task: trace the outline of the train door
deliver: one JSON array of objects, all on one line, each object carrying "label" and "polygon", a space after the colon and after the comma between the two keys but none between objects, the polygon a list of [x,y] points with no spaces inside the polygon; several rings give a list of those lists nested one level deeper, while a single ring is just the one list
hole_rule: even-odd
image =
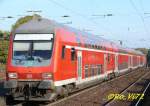
[{"label": "train door", "polygon": [[108,72],[107,71],[107,54],[104,54],[104,73]]},{"label": "train door", "polygon": [[128,68],[132,67],[131,66],[131,56],[128,56]]},{"label": "train door", "polygon": [[82,78],[82,51],[77,51],[77,80],[80,82]]},{"label": "train door", "polygon": [[115,57],[115,71],[118,71],[118,54],[116,54]]},{"label": "train door", "polygon": [[140,66],[140,57],[138,57],[138,66]]},{"label": "train door", "polygon": [[133,56],[129,57],[131,58],[131,68],[133,68]]}]

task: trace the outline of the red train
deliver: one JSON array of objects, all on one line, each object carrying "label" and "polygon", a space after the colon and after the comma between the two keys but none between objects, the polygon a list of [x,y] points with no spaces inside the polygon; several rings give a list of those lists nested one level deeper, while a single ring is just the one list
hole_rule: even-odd
[{"label": "red train", "polygon": [[47,101],[54,100],[59,95],[66,95],[76,89],[88,86],[96,83],[101,80],[108,79],[128,70],[144,66],[146,61],[144,55],[138,51],[131,49],[121,47],[114,43],[97,36],[80,31],[57,23],[53,21],[46,19],[41,18],[39,19],[34,19],[20,26],[14,31],[12,33],[10,37],[9,50],[7,64],[7,68],[6,81],[4,86],[10,90],[10,95],[16,100],[32,100]]}]

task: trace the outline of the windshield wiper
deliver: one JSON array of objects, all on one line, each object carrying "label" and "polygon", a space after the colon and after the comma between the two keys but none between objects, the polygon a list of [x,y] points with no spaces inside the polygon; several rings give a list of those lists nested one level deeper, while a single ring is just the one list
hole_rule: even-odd
[{"label": "windshield wiper", "polygon": [[16,61],[15,60],[16,64],[22,63],[21,62],[24,60],[20,59],[15,59]]},{"label": "windshield wiper", "polygon": [[44,60],[42,58],[38,57],[35,59],[39,62],[42,62]]},{"label": "windshield wiper", "polygon": [[34,60],[33,55],[33,41],[32,43],[31,41],[30,46],[27,52],[27,60]]},{"label": "windshield wiper", "polygon": [[28,56],[26,59],[30,61],[35,61],[42,62],[43,60],[41,57],[35,56],[30,57],[32,56]]}]

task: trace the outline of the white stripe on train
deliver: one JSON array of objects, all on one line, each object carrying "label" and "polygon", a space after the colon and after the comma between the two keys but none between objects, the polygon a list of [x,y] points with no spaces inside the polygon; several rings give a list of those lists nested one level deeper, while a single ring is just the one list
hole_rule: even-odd
[{"label": "white stripe on train", "polygon": [[69,49],[74,48],[77,50],[83,50],[97,52],[107,53],[114,54],[118,54],[131,56],[133,55],[123,53],[119,53],[110,51],[103,50],[99,50],[87,48],[75,46],[66,45],[65,47]]}]

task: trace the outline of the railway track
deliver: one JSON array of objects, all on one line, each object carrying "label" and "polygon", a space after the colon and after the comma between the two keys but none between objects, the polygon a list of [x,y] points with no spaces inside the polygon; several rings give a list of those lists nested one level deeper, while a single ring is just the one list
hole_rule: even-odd
[{"label": "railway track", "polygon": [[[85,94],[88,92],[93,91],[91,90],[97,89],[101,87],[102,88],[101,86],[105,85],[109,85],[107,84],[110,83],[116,80],[118,80],[123,77],[130,75],[132,72],[132,74],[136,71],[131,71],[131,72],[115,78],[111,80],[101,83],[101,85],[97,85],[90,88],[84,89],[83,91],[75,93],[76,94],[73,94],[70,96],[57,101],[52,103],[46,106],[61,106],[65,105],[70,106],[69,104],[72,102],[63,103],[71,99],[75,98],[77,98],[73,100],[74,102],[72,103],[76,106],[76,105],[80,105],[82,104],[76,102],[80,102],[82,101],[78,100],[81,98],[79,97],[80,98],[78,99],[77,100],[78,96],[82,95],[84,96],[82,98],[85,98],[82,102],[84,101],[84,102],[88,102],[93,101],[89,99],[87,100],[85,99],[87,99],[84,95]],[[100,105],[98,104],[104,105],[109,102],[107,101],[104,100],[104,101],[100,103],[101,102],[96,102],[95,100],[95,105]],[[145,74],[144,72],[142,75],[141,73],[141,76]],[[93,92],[93,95],[95,93],[96,95],[96,92]],[[91,102],[91,104],[89,103],[89,105],[93,105]],[[102,91],[101,92],[102,94]]]},{"label": "railway track", "polygon": [[[144,103],[143,99],[138,99],[138,100],[135,104],[135,106],[141,106],[139,105],[143,104],[143,106],[148,104],[150,102],[148,100],[145,102],[149,102],[147,103],[144,104]],[[150,90],[150,82],[149,82],[146,87],[142,93],[144,95],[146,95],[146,91],[147,93],[149,88]]]},{"label": "railway track", "polygon": [[[143,80],[146,76],[150,75],[150,72],[147,73],[139,79],[134,82],[126,88],[121,92],[120,91],[119,95],[114,96],[109,102],[104,105],[107,106],[121,106],[122,103],[126,106],[127,106],[130,104],[126,105],[128,104],[125,105],[126,104],[124,103],[129,101],[129,96],[127,96],[129,92],[130,90],[131,92],[132,87],[137,85],[138,82],[139,84],[142,80],[143,82]],[[140,106],[138,105],[142,99],[139,98],[142,97],[143,98],[148,87],[149,87],[150,84],[150,82],[146,88],[143,93],[137,93],[140,94],[137,98],[138,99],[136,104],[134,105],[136,106]],[[131,93],[134,94],[138,94],[136,93]],[[122,95],[124,97],[121,98]],[[118,103],[121,102],[121,104]],[[119,97],[120,96],[120,99]]]},{"label": "railway track", "polygon": [[4,96],[6,92],[6,91],[3,87],[3,83],[4,79],[2,79],[4,78],[0,79],[0,106],[5,106],[6,105],[5,101]]}]

